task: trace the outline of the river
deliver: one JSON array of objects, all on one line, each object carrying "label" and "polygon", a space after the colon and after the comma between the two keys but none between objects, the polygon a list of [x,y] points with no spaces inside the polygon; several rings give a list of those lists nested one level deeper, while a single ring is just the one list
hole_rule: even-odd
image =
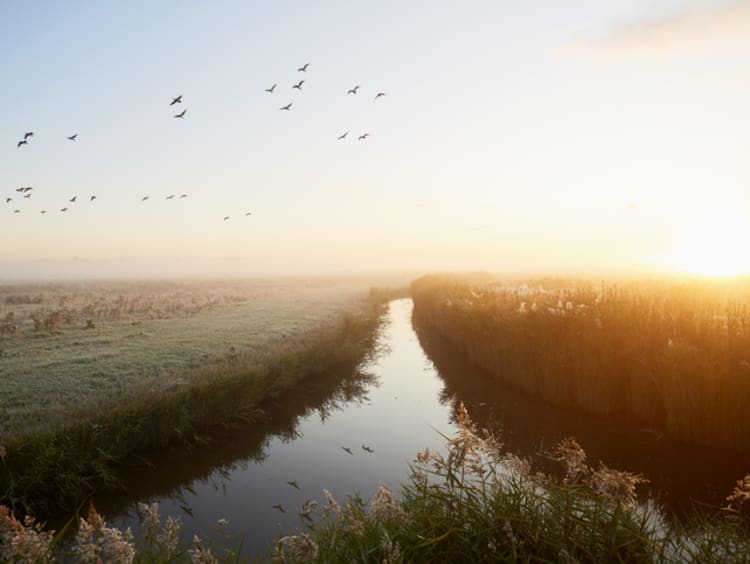
[{"label": "river", "polygon": [[[139,531],[138,502],[159,504],[162,516],[180,516],[186,536],[219,537],[215,523],[221,518],[229,521],[226,533],[235,545],[242,538],[244,553],[265,554],[278,537],[304,525],[298,513],[305,500],[314,499],[323,505],[323,489],[329,490],[341,503],[347,494],[358,493],[367,500],[383,483],[396,492],[408,476],[409,463],[422,448],[442,449],[444,436],[454,433],[453,415],[458,402],[464,402],[475,422],[498,433],[508,450],[524,457],[550,451],[563,437],[575,436],[589,455],[589,462],[642,473],[651,481],[640,493],[655,496],[668,511],[685,514],[691,498],[719,505],[737,480],[750,470],[750,457],[706,449],[698,449],[668,442],[654,430],[638,429],[556,408],[505,389],[457,356],[440,337],[412,317],[412,301],[404,299],[391,302],[378,341],[377,353],[353,375],[312,383],[265,407],[264,420],[248,429],[234,429],[215,442],[147,456],[150,466],[136,464],[123,475],[128,493],[96,499],[97,508],[115,525]],[[542,468],[550,464],[536,456]]]}]

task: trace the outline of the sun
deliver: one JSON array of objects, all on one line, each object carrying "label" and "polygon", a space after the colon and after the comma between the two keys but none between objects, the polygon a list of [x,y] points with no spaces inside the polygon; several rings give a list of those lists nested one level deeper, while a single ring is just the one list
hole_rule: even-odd
[{"label": "sun", "polygon": [[736,212],[724,210],[720,213],[707,212],[695,217],[683,227],[676,246],[662,258],[663,263],[672,268],[688,274],[709,277],[726,277],[743,275],[750,273],[750,218],[741,218]]}]

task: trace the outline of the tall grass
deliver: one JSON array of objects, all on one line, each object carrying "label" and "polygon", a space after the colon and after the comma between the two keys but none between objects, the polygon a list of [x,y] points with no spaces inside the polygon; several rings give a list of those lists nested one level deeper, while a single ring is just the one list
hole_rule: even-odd
[{"label": "tall grass", "polygon": [[298,385],[303,379],[339,370],[344,375],[355,368],[373,347],[385,302],[375,298],[362,303],[361,307],[346,313],[333,323],[288,340],[285,345],[268,351],[265,356],[240,355],[187,373],[170,387],[78,412],[79,421],[42,432],[22,436],[2,446],[0,461],[0,502],[18,510],[39,515],[74,510],[93,493],[117,487],[115,464],[131,454],[150,449],[159,449],[175,443],[192,441],[223,426],[252,421],[262,403]]},{"label": "tall grass", "polygon": [[[320,504],[308,499],[299,510],[302,529],[279,538],[272,553],[266,558],[274,562],[372,562],[392,564],[406,562],[722,562],[747,562],[750,548],[750,475],[740,481],[727,499],[729,506],[688,525],[668,524],[653,503],[639,503],[634,492],[641,476],[603,466],[589,467],[584,451],[572,437],[559,443],[554,458],[562,466],[564,477],[556,477],[533,470],[533,463],[506,452],[494,437],[476,428],[462,404],[456,412],[457,430],[442,452],[421,451],[410,468],[409,480],[402,488],[400,499],[383,485],[368,503],[355,494],[340,503],[324,490]],[[86,518],[80,518],[74,541],[64,548],[55,547],[55,536],[30,520],[23,523],[0,505],[0,557],[9,561],[47,562],[72,556],[78,562],[250,562],[250,555],[243,554],[241,539],[221,538],[225,520],[217,521],[218,534],[208,542],[196,536],[189,542],[182,538],[180,518],[167,517],[163,522],[156,505],[141,505],[145,535],[135,540],[130,532],[109,527],[92,506]]]},{"label": "tall grass", "polygon": [[670,436],[683,442],[750,452],[750,418],[746,416],[750,387],[750,285],[688,282],[600,283],[544,280],[527,283],[506,284],[484,280],[479,284],[460,277],[430,276],[415,281],[412,286],[416,315],[436,329],[477,365],[515,389],[536,396],[554,404],[576,408],[590,414],[623,418],[661,428]]}]

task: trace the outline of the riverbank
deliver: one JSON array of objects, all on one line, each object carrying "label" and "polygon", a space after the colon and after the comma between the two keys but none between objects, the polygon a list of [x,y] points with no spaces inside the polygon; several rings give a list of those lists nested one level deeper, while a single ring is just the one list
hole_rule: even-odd
[{"label": "riverbank", "polygon": [[[346,501],[336,499],[325,489],[321,505],[308,499],[299,511],[301,526],[296,533],[279,536],[273,550],[259,561],[288,562],[503,562],[746,562],[750,549],[750,475],[737,483],[724,510],[716,509],[710,517],[684,525],[667,523],[655,504],[638,502],[633,488],[643,477],[604,466],[589,466],[584,449],[572,438],[558,443],[553,460],[562,467],[562,479],[535,470],[534,461],[521,459],[503,449],[498,440],[476,428],[462,404],[455,412],[457,431],[439,451],[424,450],[417,454],[399,497],[383,485],[369,501],[352,494]],[[247,562],[260,560],[245,553],[242,540],[226,536],[208,539],[194,535],[190,541],[182,540],[180,519],[161,519],[158,504],[140,506],[145,533],[135,540],[129,530],[113,529],[91,506],[72,543],[60,552],[51,533],[31,522],[21,523],[0,506],[0,557],[45,563],[70,557],[82,562]],[[214,524],[219,533],[229,525],[224,518]]]},{"label": "riverbank", "polygon": [[748,284],[641,282],[594,284],[579,281],[549,280],[511,283],[485,278],[480,281],[458,276],[428,276],[415,281],[412,286],[416,315],[450,341],[469,361],[512,388],[553,404],[649,428],[682,443],[727,449],[742,453],[750,453],[750,420],[746,416],[746,399],[750,394],[750,292]]},{"label": "riverbank", "polygon": [[21,511],[42,515],[76,510],[95,492],[118,489],[116,465],[135,453],[151,449],[162,449],[171,444],[202,441],[215,430],[234,424],[251,422],[263,401],[276,397],[308,378],[333,371],[350,372],[372,349],[388,294],[373,292],[370,296],[323,326],[294,335],[261,352],[238,353],[203,367],[183,371],[169,385],[129,395],[127,400],[84,409],[66,424],[55,428],[23,436],[4,445],[0,469],[0,502]]}]

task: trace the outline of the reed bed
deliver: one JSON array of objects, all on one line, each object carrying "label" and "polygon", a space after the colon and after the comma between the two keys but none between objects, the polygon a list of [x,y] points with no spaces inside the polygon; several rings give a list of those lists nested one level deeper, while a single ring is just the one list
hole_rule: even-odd
[{"label": "reed bed", "polygon": [[412,283],[415,314],[443,335],[472,362],[515,389],[558,405],[570,407],[595,415],[622,418],[659,429],[672,438],[688,443],[750,452],[750,420],[747,416],[747,400],[750,396],[750,283],[746,280],[729,283],[688,281],[610,282],[594,283],[585,281],[545,280],[509,283],[486,277],[479,280],[461,276],[426,276]]},{"label": "reed bed", "polygon": [[0,557],[5,561],[51,562],[73,557],[78,562],[235,562],[266,561],[289,563],[370,562],[393,564],[407,562],[747,562],[750,546],[750,475],[739,482],[727,499],[729,505],[687,525],[669,524],[652,502],[639,502],[634,489],[643,478],[628,472],[587,464],[585,452],[572,437],[561,442],[552,456],[563,470],[559,478],[533,470],[533,461],[521,459],[505,451],[496,438],[474,426],[462,404],[456,411],[457,430],[441,452],[420,451],[410,468],[409,479],[398,496],[383,485],[369,502],[353,494],[340,502],[324,489],[320,502],[308,500],[298,509],[301,525],[296,532],[279,537],[270,555],[250,555],[243,552],[242,540],[222,535],[226,520],[216,522],[217,533],[209,539],[183,539],[180,518],[160,518],[158,505],[141,505],[145,534],[136,540],[129,531],[109,527],[92,506],[86,518],[80,518],[74,540],[62,546],[58,536],[31,520],[21,521],[0,505]]}]

